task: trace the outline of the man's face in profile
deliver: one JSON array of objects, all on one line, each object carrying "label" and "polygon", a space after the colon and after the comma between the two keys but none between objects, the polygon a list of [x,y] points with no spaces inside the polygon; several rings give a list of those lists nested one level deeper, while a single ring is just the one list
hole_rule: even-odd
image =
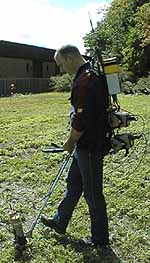
[{"label": "man's face in profile", "polygon": [[59,68],[60,68],[60,72],[63,73],[67,73],[71,74],[75,73],[73,71],[73,58],[72,60],[71,56],[67,55],[69,56],[64,57],[59,53],[58,53],[55,58],[56,63]]}]

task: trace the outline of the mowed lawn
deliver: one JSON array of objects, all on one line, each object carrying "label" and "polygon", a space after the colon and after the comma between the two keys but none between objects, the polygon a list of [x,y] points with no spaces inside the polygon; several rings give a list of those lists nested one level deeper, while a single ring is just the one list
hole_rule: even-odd
[{"label": "mowed lawn", "polygon": [[[33,238],[28,241],[28,248],[24,253],[22,258],[15,254],[13,243],[14,236],[9,221],[9,214],[10,208],[16,209],[22,217],[25,233],[30,228],[32,221],[37,214],[42,203],[42,199],[48,191],[51,183],[55,177],[62,162],[65,157],[65,153],[49,154],[43,153],[41,149],[50,147],[51,143],[55,143],[61,145],[67,137],[69,130],[69,119],[68,115],[70,107],[69,93],[51,93],[47,94],[27,95],[18,95],[6,98],[0,98],[0,263],[22,262],[41,263],[63,263],[68,262],[72,263],[76,262],[103,263],[150,263],[149,221],[149,186],[150,164],[150,96],[128,96],[120,95],[119,97],[122,108],[143,117],[145,121],[140,116],[137,122],[131,123],[131,127],[125,131],[139,132],[143,131],[143,126],[145,122],[144,136],[138,141],[136,141],[128,156],[124,158],[124,152],[113,157],[109,156],[105,157],[104,178],[104,190],[107,202],[111,243],[114,253],[106,257],[102,255],[100,250],[83,248],[80,244],[79,239],[89,235],[88,229],[90,225],[88,209],[83,197],[81,199],[74,213],[68,228],[68,232],[66,236],[61,236],[48,229],[39,223],[36,227],[33,233]],[[48,203],[43,213],[53,216],[65,190],[65,179],[67,172],[68,166],[64,172],[48,202]]]}]

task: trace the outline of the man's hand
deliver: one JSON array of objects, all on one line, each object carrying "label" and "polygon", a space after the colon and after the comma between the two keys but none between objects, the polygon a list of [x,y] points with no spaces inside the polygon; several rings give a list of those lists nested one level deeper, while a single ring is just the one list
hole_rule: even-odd
[{"label": "man's hand", "polygon": [[64,144],[63,146],[64,150],[68,151],[70,154],[71,154],[74,149],[75,145],[75,143],[74,143],[68,139]]},{"label": "man's hand", "polygon": [[73,151],[77,142],[83,133],[84,132],[80,132],[76,130],[73,128],[71,128],[70,135],[66,142],[65,142],[63,146],[64,150],[68,151],[70,153]]}]

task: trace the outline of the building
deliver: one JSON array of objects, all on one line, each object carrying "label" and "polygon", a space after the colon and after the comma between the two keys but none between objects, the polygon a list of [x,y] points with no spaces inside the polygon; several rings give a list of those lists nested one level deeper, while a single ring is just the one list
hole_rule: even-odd
[{"label": "building", "polygon": [[55,62],[53,57],[54,57],[55,50],[31,45],[17,43],[6,41],[1,40],[0,43],[0,78],[2,79],[13,78],[48,78],[53,75],[57,75],[58,73],[58,68]]},{"label": "building", "polygon": [[[8,96],[17,93],[35,93],[46,92],[51,90],[50,83],[50,77],[59,74],[59,69],[56,64],[54,58],[54,54],[56,50],[47,48],[24,44],[11,42],[9,41],[0,40],[0,96]],[[89,57],[84,56],[86,60]]]}]

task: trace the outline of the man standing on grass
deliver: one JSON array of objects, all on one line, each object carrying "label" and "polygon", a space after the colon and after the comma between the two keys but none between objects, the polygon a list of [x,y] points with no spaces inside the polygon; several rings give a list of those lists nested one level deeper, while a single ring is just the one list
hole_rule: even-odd
[{"label": "man standing on grass", "polygon": [[83,193],[89,209],[91,224],[91,236],[81,240],[87,245],[94,246],[107,247],[109,243],[108,222],[106,209],[106,205],[103,193],[103,159],[108,141],[108,117],[107,110],[109,102],[108,97],[107,88],[105,84],[104,77],[97,75],[92,68],[90,63],[85,61],[77,48],[71,45],[66,45],[57,50],[55,54],[55,60],[61,71],[64,72],[75,75],[71,93],[71,103],[75,111],[71,115],[71,127],[70,134],[67,140],[64,144],[64,149],[70,153],[75,149],[75,152],[70,169],[68,173],[66,191],[63,199],[59,205],[57,211],[52,219],[42,216],[40,221],[45,225],[53,229],[58,233],[65,234],[69,222],[72,216],[73,211]]}]

